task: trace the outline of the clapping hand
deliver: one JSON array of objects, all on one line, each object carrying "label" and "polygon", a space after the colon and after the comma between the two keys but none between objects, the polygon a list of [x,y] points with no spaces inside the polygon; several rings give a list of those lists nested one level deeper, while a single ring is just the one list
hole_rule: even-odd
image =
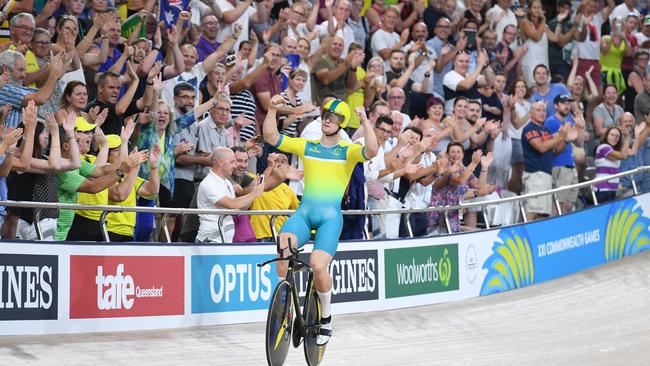
[{"label": "clapping hand", "polygon": [[480,162],[482,167],[482,169],[486,169],[489,167],[493,160],[493,154],[492,152],[488,152],[488,153],[480,158]]},{"label": "clapping hand", "polygon": [[136,146],[132,152],[129,155],[125,161],[123,161],[121,167],[124,172],[129,172],[135,169],[138,169],[140,165],[148,160],[148,151],[146,150],[139,151],[137,147]]},{"label": "clapping hand", "polygon": [[149,160],[150,166],[157,167],[161,154],[161,150],[160,146],[157,144],[153,146],[149,155]]}]

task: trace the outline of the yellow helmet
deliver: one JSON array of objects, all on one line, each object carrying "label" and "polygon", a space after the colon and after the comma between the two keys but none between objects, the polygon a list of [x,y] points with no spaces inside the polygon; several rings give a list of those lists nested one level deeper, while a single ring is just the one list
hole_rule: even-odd
[{"label": "yellow helmet", "polygon": [[339,121],[339,126],[342,128],[347,128],[350,118],[350,109],[347,103],[339,99],[333,99],[325,104],[323,107],[324,108],[323,119],[325,116],[325,112],[332,113],[341,117],[342,121]]}]

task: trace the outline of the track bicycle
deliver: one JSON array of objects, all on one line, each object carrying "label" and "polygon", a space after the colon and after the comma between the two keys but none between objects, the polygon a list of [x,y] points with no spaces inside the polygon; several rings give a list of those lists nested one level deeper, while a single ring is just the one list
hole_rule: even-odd
[{"label": "track bicycle", "polygon": [[[288,257],[283,257],[279,242],[277,244],[279,258],[272,259],[257,265],[261,267],[274,262],[287,261],[288,267],[286,279],[279,282],[273,293],[267,317],[265,346],[267,359],[269,366],[278,366],[283,364],[287,356],[290,342],[296,348],[304,341],[304,353],[308,365],[313,366],[319,365],[323,358],[326,346],[317,346],[316,341],[320,328],[320,319],[321,311],[320,302],[313,284],[314,275],[311,266],[307,263],[299,259],[299,254],[303,249],[293,249],[290,238],[288,244],[290,252]],[[306,272],[308,276],[307,286],[303,305],[303,311],[301,312],[300,300],[294,276],[299,272]]]}]

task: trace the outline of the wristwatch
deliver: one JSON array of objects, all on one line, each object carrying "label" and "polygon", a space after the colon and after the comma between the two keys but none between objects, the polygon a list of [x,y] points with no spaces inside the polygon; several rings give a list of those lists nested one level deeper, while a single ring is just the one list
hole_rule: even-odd
[{"label": "wristwatch", "polygon": [[125,175],[123,171],[119,168],[115,170],[115,174],[117,175],[120,180],[123,179],[124,179]]}]

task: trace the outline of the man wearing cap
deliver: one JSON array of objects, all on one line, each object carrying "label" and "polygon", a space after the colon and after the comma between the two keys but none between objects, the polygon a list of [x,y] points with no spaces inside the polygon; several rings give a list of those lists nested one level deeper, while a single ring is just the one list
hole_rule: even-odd
[{"label": "man wearing cap", "polygon": [[[568,124],[563,124],[554,136],[545,126],[546,106],[541,100],[532,104],[530,122],[523,128],[521,141],[524,158],[524,172],[522,178],[524,189],[523,193],[528,194],[542,192],[552,189],[552,170],[554,155],[554,150],[564,149],[566,142],[577,137],[575,132],[568,136],[571,129]],[[550,215],[552,211],[552,199],[549,194],[528,199],[524,201],[527,219],[531,220]]]},{"label": "man wearing cap", "polygon": [[[363,124],[366,147],[341,141],[339,131],[347,126],[351,113],[348,104],[339,99],[334,99],[323,106],[322,127],[323,137],[319,140],[309,140],[281,135],[277,130],[276,110],[285,104],[284,99],[278,95],[271,99],[269,111],[264,122],[263,134],[266,142],[282,151],[298,155],[305,165],[305,190],[299,207],[283,226],[279,235],[280,256],[287,257],[289,246],[300,247],[307,243],[312,229],[316,230],[314,248],[310,256],[310,263],[314,271],[315,286],[321,303],[321,312],[320,329],[316,341],[319,346],[328,343],[332,333],[331,310],[332,279],[328,271],[328,266],[335,254],[343,224],[343,218],[341,212],[341,201],[347,187],[351,174],[357,163],[366,161],[376,156],[378,151],[378,143],[371,124],[362,107],[357,108],[356,112]],[[277,262],[277,268],[280,278],[286,277],[287,262]]]},{"label": "man wearing cap", "polygon": [[[160,183],[160,179],[158,173],[158,163],[161,152],[160,145],[154,145],[151,150],[148,157],[150,167],[149,180],[142,179],[138,176],[139,170],[139,166],[135,169],[131,170],[119,184],[112,185],[108,190],[108,205],[127,207],[135,207],[137,195],[152,200],[158,194]],[[120,242],[133,241],[134,237],[136,222],[136,212],[114,212],[108,214],[106,218],[107,228],[111,242]],[[109,148],[108,159],[108,163],[114,163],[120,160],[122,141],[119,135],[112,134],[106,136]]]},{"label": "man wearing cap", "polygon": [[[554,155],[552,166],[552,176],[553,188],[564,187],[578,183],[578,178],[573,155],[572,144],[567,142],[563,145],[558,145],[553,150]],[[561,127],[565,124],[571,124],[573,130],[577,130],[576,123],[585,123],[580,112],[576,117],[576,122],[570,121],[569,117],[573,100],[571,94],[565,93],[555,97],[553,102],[555,110],[555,114],[547,118],[544,124],[551,134],[558,134]],[[557,197],[562,206],[562,212],[566,213],[574,210],[574,206],[577,200],[578,192],[578,188],[575,188],[557,193]],[[582,139],[576,138],[575,143],[577,147],[582,147],[583,143]]]}]

